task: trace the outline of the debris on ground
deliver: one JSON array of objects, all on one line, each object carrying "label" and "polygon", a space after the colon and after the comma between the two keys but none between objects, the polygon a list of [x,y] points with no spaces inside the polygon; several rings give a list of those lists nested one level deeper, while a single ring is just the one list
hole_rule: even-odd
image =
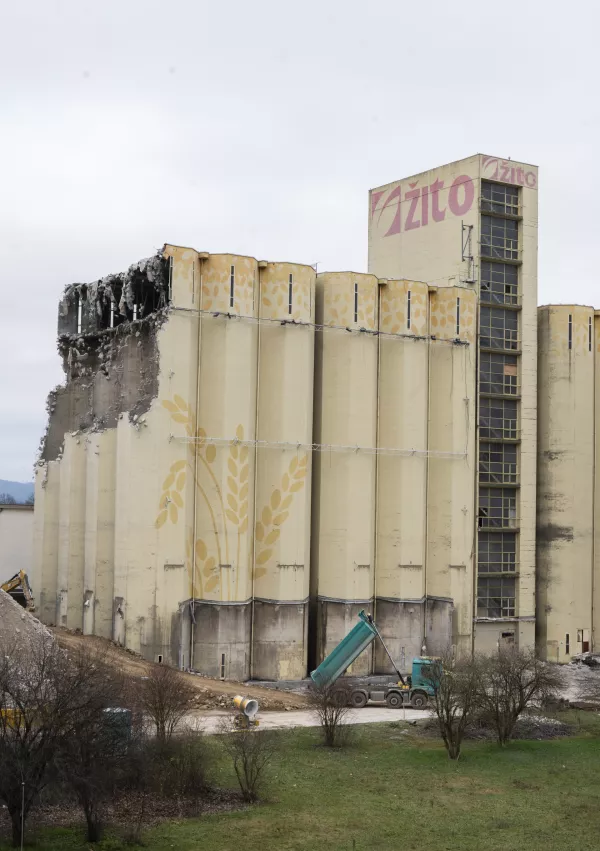
[{"label": "debris on ground", "polygon": [[[516,740],[547,740],[567,736],[572,733],[572,727],[560,720],[536,715],[524,714],[517,720],[512,738]],[[465,732],[465,740],[495,740],[496,732],[492,724],[481,719],[470,722]],[[427,735],[439,736],[439,725],[434,717],[419,725],[419,731]]]},{"label": "debris on ground", "polygon": [[[258,700],[261,711],[280,711],[288,709],[306,709],[307,701],[302,695],[291,692],[278,691],[233,681],[213,679],[203,675],[183,671],[178,673],[196,690],[195,707],[199,713],[215,710],[230,710],[232,706],[232,699],[235,695],[242,694]],[[62,628],[53,628],[52,632],[61,646],[68,651],[76,652],[83,647],[88,647],[99,652],[107,664],[112,665],[125,675],[135,680],[147,676],[150,669],[155,663],[145,660],[142,656],[124,648],[109,640],[96,636],[83,636],[80,631],[73,631]]]}]

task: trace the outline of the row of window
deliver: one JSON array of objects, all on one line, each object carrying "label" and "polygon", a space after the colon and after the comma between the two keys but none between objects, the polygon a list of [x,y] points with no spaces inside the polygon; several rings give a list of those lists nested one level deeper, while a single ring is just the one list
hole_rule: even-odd
[{"label": "row of window", "polygon": [[[516,485],[518,481],[518,447],[515,443],[483,442],[479,447],[478,560],[477,613],[479,617],[514,617],[516,613],[515,599],[517,560],[517,533],[505,530],[517,527],[517,487],[493,487],[493,485]],[[481,255],[489,259],[481,262],[480,300],[480,347],[484,349],[516,351],[519,347],[519,312],[508,309],[519,305],[518,267],[509,261],[519,261],[519,228],[517,220],[486,215],[488,211],[499,216],[519,216],[519,192],[518,187],[482,182]],[[482,441],[516,440],[518,436],[518,402],[512,399],[492,397],[517,396],[519,392],[517,355],[480,351],[479,360],[479,434]]]}]

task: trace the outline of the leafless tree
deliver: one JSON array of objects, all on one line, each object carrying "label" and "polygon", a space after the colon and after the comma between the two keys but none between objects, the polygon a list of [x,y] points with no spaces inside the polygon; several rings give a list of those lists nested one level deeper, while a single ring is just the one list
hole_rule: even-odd
[{"label": "leafless tree", "polygon": [[509,742],[520,714],[529,706],[545,701],[555,693],[560,683],[560,672],[557,667],[540,661],[533,650],[520,650],[506,647],[494,655],[486,658],[481,666],[477,699],[486,720],[494,726],[500,746]]},{"label": "leafless tree", "polygon": [[20,844],[21,833],[34,802],[48,782],[50,766],[55,762],[61,746],[88,712],[93,691],[91,683],[98,673],[91,662],[74,663],[46,634],[41,633],[36,637],[23,637],[17,642],[0,642],[0,798],[5,804],[11,817],[13,844]]},{"label": "leafless tree", "polygon": [[317,717],[322,731],[324,744],[329,747],[341,747],[348,743],[350,731],[347,721],[347,716],[351,709],[349,700],[350,696],[350,689],[338,681],[330,686],[322,686],[312,685],[308,696],[313,712]]},{"label": "leafless tree", "polygon": [[66,782],[73,790],[85,816],[87,828],[87,841],[92,842],[101,841],[103,829],[103,806],[114,795],[119,774],[127,757],[128,741],[130,735],[128,711],[119,706],[123,690],[123,680],[113,669],[107,666],[103,656],[83,650],[70,660],[79,672],[82,688],[80,699],[80,711],[74,719],[66,736],[61,737],[56,760],[58,770]]},{"label": "leafless tree", "polygon": [[222,719],[219,729],[221,743],[232,761],[243,799],[247,802],[252,803],[257,801],[264,784],[265,772],[276,751],[276,735],[271,731],[261,731],[255,728],[237,727],[234,716],[228,716]]},{"label": "leafless tree", "polygon": [[449,758],[455,760],[459,758],[466,729],[477,709],[477,701],[479,678],[479,664],[477,660],[456,658],[450,649],[432,661],[430,665],[422,671],[425,680],[434,692],[432,703],[436,716],[441,737],[444,742]]},{"label": "leafless tree", "polygon": [[155,729],[158,742],[162,744],[167,743],[186,715],[194,706],[195,691],[186,680],[184,675],[167,665],[157,664],[152,666],[147,677],[142,680],[139,695],[139,702],[141,710],[150,718]]}]

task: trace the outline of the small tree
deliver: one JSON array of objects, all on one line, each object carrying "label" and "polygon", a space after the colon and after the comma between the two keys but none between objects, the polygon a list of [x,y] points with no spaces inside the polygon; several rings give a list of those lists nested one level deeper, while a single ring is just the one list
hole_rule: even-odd
[{"label": "small tree", "polygon": [[499,744],[503,746],[511,739],[519,715],[530,705],[546,700],[554,694],[560,682],[560,673],[557,667],[540,661],[533,650],[519,650],[511,648],[502,648],[497,654],[486,659],[481,667],[477,699],[485,718],[494,726]]},{"label": "small tree", "polygon": [[194,706],[195,691],[186,680],[185,676],[168,665],[157,664],[152,666],[147,677],[142,680],[139,696],[140,709],[151,719],[155,729],[157,739],[162,745],[168,741],[185,716]]},{"label": "small tree", "polygon": [[434,692],[433,705],[441,737],[444,742],[449,758],[455,760],[459,758],[465,731],[477,707],[477,702],[479,675],[479,665],[476,660],[455,659],[451,651],[447,651],[440,657],[435,659],[427,669],[423,669],[424,678]]},{"label": "small tree", "polygon": [[17,504],[16,499],[9,493],[4,492],[0,494],[0,504],[9,505],[13,505]]},{"label": "small tree", "polygon": [[329,747],[341,747],[348,743],[349,735],[349,727],[346,722],[348,714],[351,709],[349,702],[350,692],[347,686],[338,682],[331,685],[323,686],[312,685],[309,694],[309,701],[320,725],[323,736],[323,743]]},{"label": "small tree", "polygon": [[259,794],[264,784],[265,771],[272,759],[276,750],[276,738],[272,731],[260,731],[255,728],[237,727],[234,717],[229,716],[222,719],[220,726],[221,742],[226,752],[231,759],[244,801],[254,804],[259,798]]},{"label": "small tree", "polygon": [[101,841],[103,829],[102,818],[104,803],[113,795],[120,770],[127,756],[128,736],[127,718],[121,713],[106,713],[108,708],[117,706],[123,691],[123,681],[105,663],[103,657],[82,650],[71,662],[78,671],[82,687],[80,711],[73,720],[67,735],[62,736],[57,754],[57,766],[62,777],[73,790],[85,816],[87,828],[87,841],[96,842]]}]

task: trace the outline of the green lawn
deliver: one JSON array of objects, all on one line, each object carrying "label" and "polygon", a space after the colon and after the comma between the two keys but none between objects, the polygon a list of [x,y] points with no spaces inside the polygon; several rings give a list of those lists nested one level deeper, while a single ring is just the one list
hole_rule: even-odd
[{"label": "green lawn", "polygon": [[[145,846],[148,851],[207,849],[211,851],[266,851],[271,848],[280,851],[367,851],[406,849],[417,851],[516,851],[521,848],[530,851],[596,851],[600,844],[600,733],[598,717],[585,713],[574,737],[542,742],[513,742],[505,751],[490,743],[466,743],[461,761],[453,764],[435,739],[422,739],[413,727],[408,735],[394,723],[358,727],[352,748],[331,752],[319,746],[317,730],[280,733],[281,750],[270,772],[269,802],[249,810],[208,816],[192,821],[165,824],[146,833]],[[82,851],[91,847],[82,841],[80,831],[54,831],[40,834],[36,847],[42,851]],[[217,761],[213,771],[214,782],[222,786],[233,785],[233,777],[227,766]],[[116,840],[108,840],[98,847],[113,850],[123,847]],[[576,713],[567,713],[567,718],[578,723]]]}]

